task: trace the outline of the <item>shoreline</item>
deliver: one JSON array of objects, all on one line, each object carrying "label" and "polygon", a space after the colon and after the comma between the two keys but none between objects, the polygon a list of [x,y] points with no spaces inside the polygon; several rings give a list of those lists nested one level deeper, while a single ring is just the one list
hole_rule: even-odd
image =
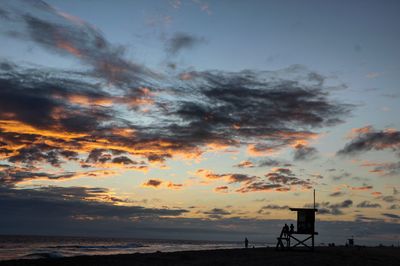
[{"label": "shoreline", "polygon": [[255,265],[339,265],[360,265],[364,266],[369,265],[400,265],[400,248],[392,247],[357,247],[353,248],[337,247],[318,247],[314,252],[310,252],[303,250],[281,251],[277,251],[273,248],[226,249],[214,250],[190,251],[168,252],[141,253],[114,255],[104,255],[82,256],[58,258],[46,259],[27,259],[0,261],[0,266],[39,265],[45,266],[50,265],[110,265],[114,266],[123,265],[189,265],[244,265],[248,266]]}]

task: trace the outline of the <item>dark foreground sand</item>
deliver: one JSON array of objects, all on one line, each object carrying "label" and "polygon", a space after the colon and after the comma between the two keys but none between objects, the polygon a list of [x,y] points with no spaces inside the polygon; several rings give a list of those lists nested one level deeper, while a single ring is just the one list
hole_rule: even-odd
[{"label": "dark foreground sand", "polygon": [[256,265],[274,265],[278,266],[287,265],[307,265],[311,266],[338,265],[342,266],[349,265],[353,266],[358,265],[378,265],[382,266],[393,265],[400,266],[400,248],[317,248],[315,252],[295,251],[276,251],[271,248],[258,248],[256,249],[214,250],[206,251],[191,251],[167,253],[135,254],[127,255],[93,256],[84,256],[68,258],[31,260],[6,261],[0,262],[0,265],[100,265],[98,266],[107,265],[115,266],[124,265],[184,265],[188,266],[193,265],[224,265],[228,266],[241,265],[249,266]]}]

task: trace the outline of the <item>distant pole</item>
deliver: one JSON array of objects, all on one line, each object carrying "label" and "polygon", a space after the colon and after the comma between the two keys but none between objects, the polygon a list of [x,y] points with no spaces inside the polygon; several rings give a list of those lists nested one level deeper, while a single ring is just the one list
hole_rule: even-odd
[{"label": "distant pole", "polygon": [[314,203],[313,205],[314,207],[315,210],[315,188],[313,191],[313,195],[314,201],[313,200]]},{"label": "distant pole", "polygon": [[[312,236],[312,249],[314,252],[314,243],[315,227],[315,219],[314,217],[314,222]],[[313,209],[314,215],[315,218],[315,189],[313,189],[313,203],[314,211]]]}]

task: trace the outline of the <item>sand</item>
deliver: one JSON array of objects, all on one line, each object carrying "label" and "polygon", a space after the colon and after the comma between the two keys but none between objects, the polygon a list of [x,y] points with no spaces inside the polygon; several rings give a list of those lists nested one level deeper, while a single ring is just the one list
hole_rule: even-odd
[{"label": "sand", "polygon": [[328,265],[353,266],[360,265],[364,266],[369,265],[393,265],[400,266],[400,248],[344,248],[339,247],[331,248],[325,248],[317,248],[314,252],[298,251],[276,251],[272,248],[241,249],[198,251],[191,251],[164,253],[159,252],[147,254],[114,255],[100,256],[84,256],[54,259],[25,260],[3,261],[0,265],[89,265],[94,265],[98,266],[107,265],[113,266],[126,265],[144,265],[148,266],[155,265],[184,265],[188,266],[195,265],[224,265],[228,266],[243,265],[247,266],[258,265],[275,265],[279,266],[290,265],[316,265],[321,266]]}]

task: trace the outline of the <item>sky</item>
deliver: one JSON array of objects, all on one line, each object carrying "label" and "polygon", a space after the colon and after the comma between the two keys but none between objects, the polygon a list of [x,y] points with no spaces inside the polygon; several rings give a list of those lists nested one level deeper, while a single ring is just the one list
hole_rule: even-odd
[{"label": "sky", "polygon": [[18,0],[0,2],[0,190],[0,234],[119,236],[154,238],[218,240],[240,240],[245,238],[273,243],[285,222],[294,222],[296,215],[288,207],[312,207],[314,188],[316,193],[318,243],[336,242],[342,244],[353,235],[357,242],[370,245],[398,243],[400,227],[400,87],[400,31],[400,3],[396,1],[207,1],[203,0],[105,1]]}]

